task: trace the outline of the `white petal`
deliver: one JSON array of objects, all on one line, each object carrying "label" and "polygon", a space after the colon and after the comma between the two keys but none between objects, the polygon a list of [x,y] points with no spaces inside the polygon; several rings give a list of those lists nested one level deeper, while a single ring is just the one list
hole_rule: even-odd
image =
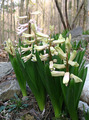
[{"label": "white petal", "polygon": [[73,74],[72,75],[71,73],[70,78],[73,78],[75,82],[75,83],[82,82],[82,79],[81,79],[77,76]]},{"label": "white petal", "polygon": [[53,67],[58,69],[62,69],[66,67],[65,66],[64,64],[53,64]]},{"label": "white petal", "polygon": [[40,32],[37,32],[36,35],[42,37],[48,38],[49,36]]},{"label": "white petal", "polygon": [[70,59],[69,60],[73,61],[75,58],[77,53],[75,49],[70,56]]},{"label": "white petal", "polygon": [[51,72],[52,76],[58,77],[59,76],[64,76],[65,72],[63,71],[53,71]]},{"label": "white petal", "polygon": [[48,46],[49,45],[40,46],[34,45],[34,49],[38,51],[41,51],[47,48]]},{"label": "white petal", "polygon": [[53,69],[53,61],[50,61],[49,64],[49,68],[52,69]]},{"label": "white petal", "polygon": [[34,35],[32,34],[23,33],[22,36],[23,37],[29,38],[30,37],[34,37]]},{"label": "white petal", "polygon": [[72,66],[77,67],[80,65],[76,62],[69,60],[68,63],[69,64]]},{"label": "white petal", "polygon": [[69,73],[70,72],[66,72],[63,79],[63,84],[65,84],[67,86],[70,78]]}]

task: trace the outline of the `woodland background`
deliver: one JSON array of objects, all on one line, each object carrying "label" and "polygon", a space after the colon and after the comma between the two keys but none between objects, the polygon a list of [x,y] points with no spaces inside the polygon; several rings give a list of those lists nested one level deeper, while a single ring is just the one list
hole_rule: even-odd
[{"label": "woodland background", "polygon": [[[31,15],[31,19],[35,19],[36,20],[39,27],[42,28],[43,28],[43,32],[49,34],[49,27],[50,25],[54,25],[55,26],[55,30],[54,33],[60,33],[65,29],[71,29],[75,27],[77,26],[81,26],[82,27],[84,31],[89,30],[89,0],[53,0],[33,0],[34,4],[35,2],[36,4],[31,6],[30,4],[30,0],[0,0],[0,43],[2,43],[8,39],[9,38],[12,40],[17,40],[17,38],[18,38],[16,33],[18,25],[18,22],[22,23],[27,21],[28,20],[23,21],[19,21],[18,16],[28,15],[29,13],[30,12],[39,11],[42,13],[38,15]],[[62,16],[60,16],[60,11],[61,9]],[[64,27],[63,22],[63,20],[66,27],[66,28]],[[59,12],[57,7],[61,8],[60,9]],[[69,27],[68,25],[69,22]],[[71,28],[70,27],[71,25]]]}]

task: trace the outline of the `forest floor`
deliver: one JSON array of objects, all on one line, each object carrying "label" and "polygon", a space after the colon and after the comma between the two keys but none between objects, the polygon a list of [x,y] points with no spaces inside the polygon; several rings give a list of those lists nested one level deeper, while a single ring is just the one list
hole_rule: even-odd
[{"label": "forest floor", "polygon": [[[28,88],[27,91],[28,95],[26,99],[24,98],[23,100],[22,95],[21,93],[19,97],[18,95],[17,101],[14,97],[12,101],[11,100],[2,102],[1,100],[0,102],[0,106],[7,106],[9,107],[5,109],[7,110],[3,111],[6,113],[0,113],[0,120],[6,120],[6,114],[8,118],[9,117],[11,117],[7,119],[10,120],[53,120],[54,116],[54,112],[52,108],[51,101],[50,103],[49,97],[47,97],[45,111],[44,113],[40,112],[40,110],[39,109],[36,101],[33,94],[32,93]],[[8,54],[2,49],[0,49],[0,62],[8,62],[9,60]],[[9,80],[13,80],[17,78],[16,77],[14,71],[13,71],[8,75],[4,76],[1,81],[2,82]],[[87,59],[88,61],[89,57],[89,51],[87,47],[85,55],[85,59]],[[20,107],[18,105],[16,108],[15,108],[11,110],[11,105],[15,105],[19,103],[19,99],[20,100]],[[63,117],[66,115],[64,113],[62,116],[62,119],[56,119],[59,120],[70,120],[68,117],[67,119]],[[25,105],[24,109],[20,108],[21,107],[22,107],[23,103]]]}]

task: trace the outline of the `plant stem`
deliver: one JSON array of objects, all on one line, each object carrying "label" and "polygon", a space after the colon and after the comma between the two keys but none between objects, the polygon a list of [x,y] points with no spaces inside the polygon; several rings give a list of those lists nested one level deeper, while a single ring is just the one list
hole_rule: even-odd
[{"label": "plant stem", "polygon": [[51,42],[51,35],[50,33],[50,37],[49,46],[49,61],[53,60],[52,59],[51,50],[50,52]]},{"label": "plant stem", "polygon": [[68,52],[65,54],[67,54],[66,61],[66,72],[69,72],[69,68],[68,59]]}]

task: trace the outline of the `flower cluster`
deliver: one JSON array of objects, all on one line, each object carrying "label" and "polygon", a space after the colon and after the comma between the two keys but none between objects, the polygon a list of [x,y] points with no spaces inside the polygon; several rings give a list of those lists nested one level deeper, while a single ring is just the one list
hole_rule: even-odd
[{"label": "flower cluster", "polygon": [[[77,53],[75,49],[70,55],[70,58],[68,58],[68,53],[72,52],[71,51],[71,35],[65,39],[65,37],[64,39],[60,33],[60,35],[57,41],[50,37],[52,35],[47,35],[42,33],[37,30],[37,26],[36,23],[32,23],[31,25],[33,32],[33,34],[28,34],[24,33],[21,35],[25,38],[27,38],[22,42],[25,44],[30,45],[30,47],[26,48],[22,48],[21,46],[21,52],[23,53],[29,50],[30,50],[30,54],[26,56],[22,57],[22,58],[24,61],[25,62],[29,60],[30,58],[33,62],[37,61],[35,54],[36,51],[41,52],[39,51],[43,51],[44,54],[40,53],[39,55],[41,60],[44,61],[48,60],[49,57],[49,67],[51,71],[52,76],[58,77],[59,76],[63,76],[63,83],[67,86],[70,80],[73,79],[76,83],[78,82],[82,82],[82,80],[78,77],[73,74],[74,73],[70,74],[69,66],[76,67],[80,66],[79,65],[76,61],[72,61],[75,59]],[[64,63],[62,64],[58,64],[54,63],[54,59],[52,59],[52,56],[56,56],[55,55],[59,56]],[[61,49],[62,48],[58,46],[61,44],[62,44],[65,43],[65,49],[66,47],[65,51],[67,52],[65,52]],[[34,39],[30,41],[26,39],[29,37],[33,37]],[[52,25],[51,27],[50,25],[50,34],[52,33],[53,29]],[[66,72],[62,71],[62,69],[66,68]],[[47,50],[49,50],[49,54],[48,52],[46,53]],[[57,63],[57,60],[56,61]]]},{"label": "flower cluster", "polygon": [[15,56],[15,49],[11,40],[9,38],[6,42],[6,45],[5,50],[10,54],[14,56]]}]

